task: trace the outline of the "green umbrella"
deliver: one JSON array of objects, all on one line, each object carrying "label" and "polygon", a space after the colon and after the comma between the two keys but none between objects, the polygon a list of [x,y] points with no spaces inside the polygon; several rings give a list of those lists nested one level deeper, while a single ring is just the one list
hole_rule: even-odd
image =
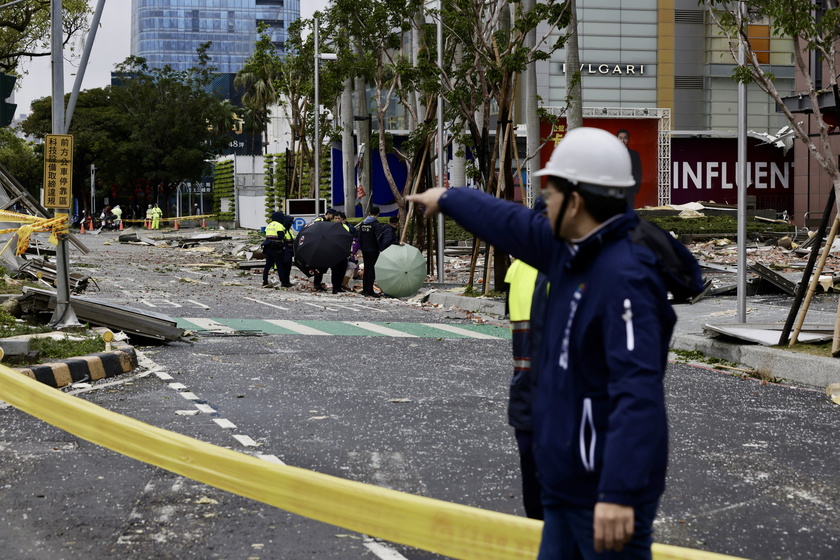
[{"label": "green umbrella", "polygon": [[418,249],[410,245],[400,245],[394,244],[382,251],[375,265],[376,281],[384,293],[393,297],[407,297],[416,293],[423,283],[426,273],[426,260]]}]

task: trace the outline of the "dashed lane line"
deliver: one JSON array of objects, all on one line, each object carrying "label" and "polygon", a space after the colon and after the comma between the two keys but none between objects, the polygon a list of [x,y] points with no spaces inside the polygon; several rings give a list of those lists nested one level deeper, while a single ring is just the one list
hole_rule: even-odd
[{"label": "dashed lane line", "polygon": [[289,308],[278,305],[273,304],[259,299],[251,298],[243,295],[244,299],[259,303],[267,306],[281,310],[287,311],[290,309]]}]

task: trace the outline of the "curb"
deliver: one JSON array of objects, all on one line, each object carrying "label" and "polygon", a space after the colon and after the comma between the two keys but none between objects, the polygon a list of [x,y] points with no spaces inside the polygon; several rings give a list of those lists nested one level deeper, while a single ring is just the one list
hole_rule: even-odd
[{"label": "curb", "polygon": [[35,380],[55,388],[61,388],[76,382],[85,381],[93,381],[118,375],[132,370],[138,367],[137,355],[133,346],[122,344],[112,344],[114,350],[84,356],[76,357],[38,365],[27,368],[15,368],[15,370]]},{"label": "curb", "polygon": [[778,378],[818,387],[825,387],[832,383],[840,382],[840,370],[837,359],[817,356],[754,344],[743,344],[700,335],[685,334],[674,336],[671,347],[675,349],[697,351],[709,356],[744,365],[759,372],[764,372]]}]

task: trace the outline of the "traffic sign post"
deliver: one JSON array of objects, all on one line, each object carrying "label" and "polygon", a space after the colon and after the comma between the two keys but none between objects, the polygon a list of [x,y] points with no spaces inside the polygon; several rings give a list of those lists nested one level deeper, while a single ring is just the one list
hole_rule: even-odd
[{"label": "traffic sign post", "polygon": [[45,208],[70,210],[72,202],[73,135],[59,134],[49,134],[45,136],[44,155],[44,204]]}]

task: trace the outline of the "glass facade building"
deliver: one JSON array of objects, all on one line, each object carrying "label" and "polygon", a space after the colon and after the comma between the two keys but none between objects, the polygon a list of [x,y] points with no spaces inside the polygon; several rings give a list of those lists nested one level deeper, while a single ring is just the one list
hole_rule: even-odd
[{"label": "glass facade building", "polygon": [[208,41],[212,43],[209,53],[212,65],[221,73],[235,74],[253,52],[259,23],[265,23],[278,51],[283,52],[288,24],[300,17],[300,0],[132,0],[131,47],[130,51],[133,56],[143,57],[151,68],[161,68],[167,64],[179,72],[194,67],[197,61],[196,50],[199,45]]}]

